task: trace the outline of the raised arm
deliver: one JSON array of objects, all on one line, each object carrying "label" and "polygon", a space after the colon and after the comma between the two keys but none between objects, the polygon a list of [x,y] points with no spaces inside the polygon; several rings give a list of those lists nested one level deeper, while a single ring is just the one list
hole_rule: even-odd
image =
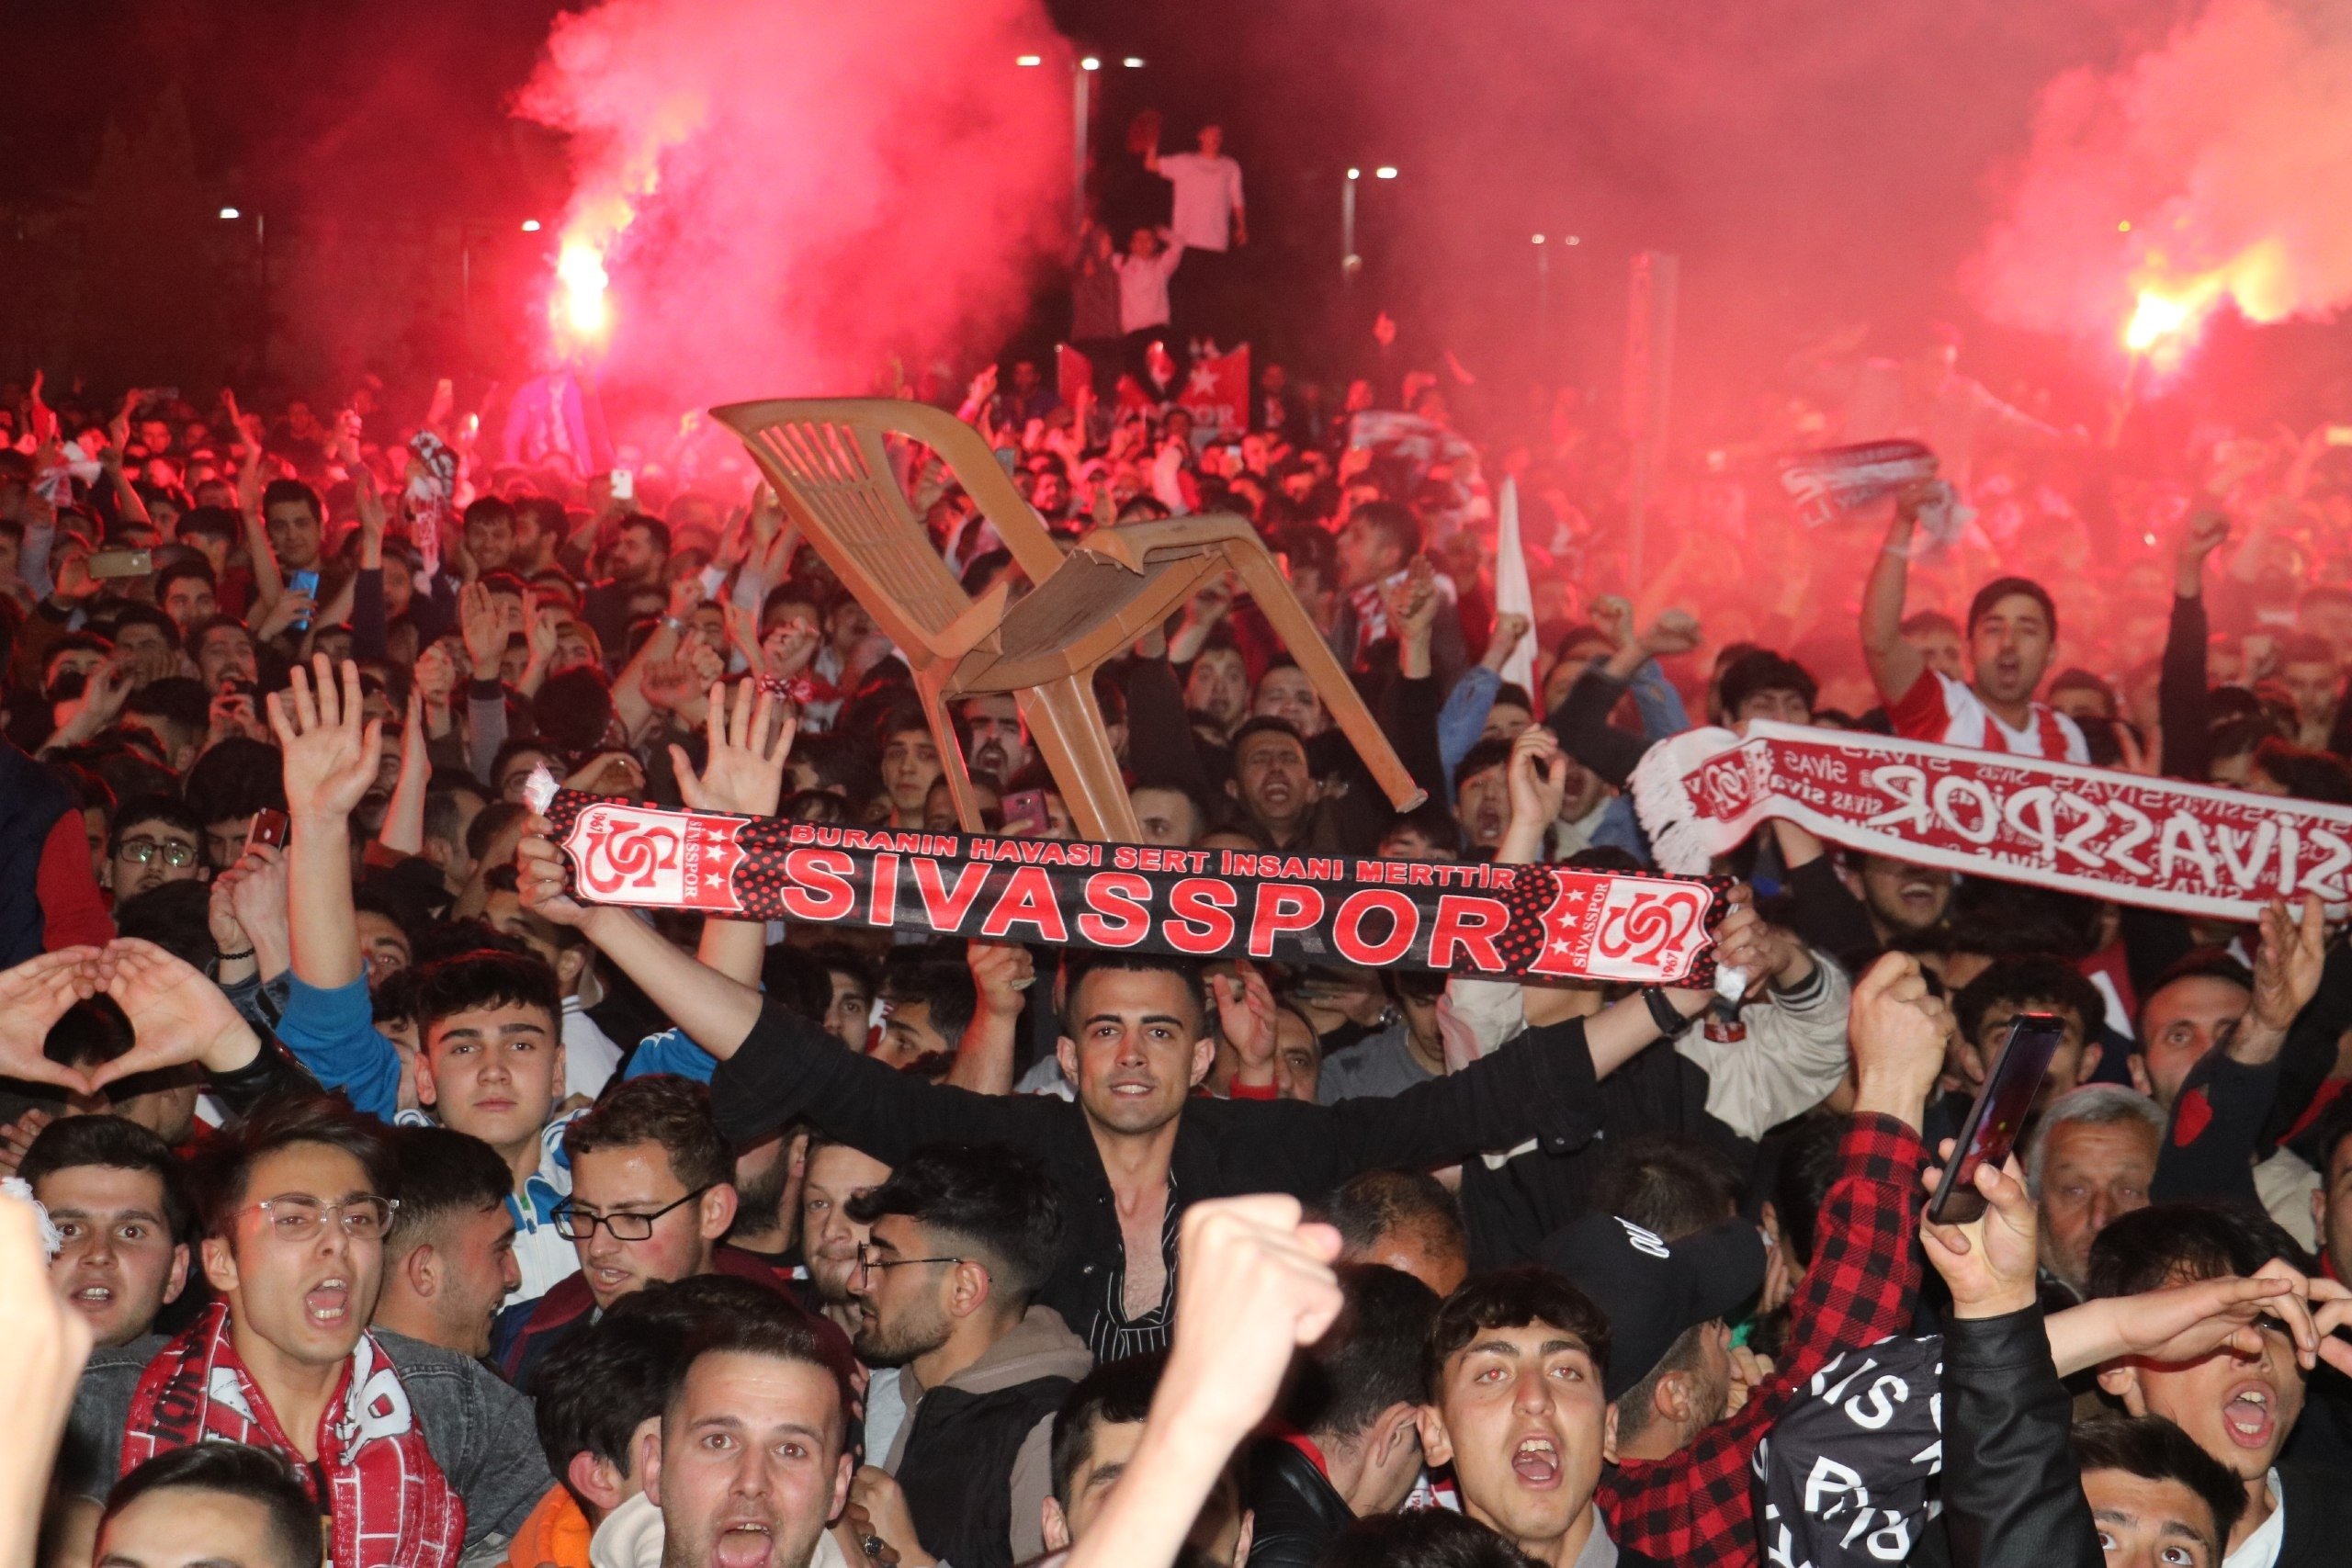
[{"label": "raised arm", "polygon": [[2201,783],[2208,777],[2210,696],[2208,685],[2208,647],[2210,622],[2203,601],[2203,573],[2210,556],[2228,537],[2228,518],[2218,512],[2201,511],[2189,517],[2176,554],[2175,594],[2159,674],[2160,769],[2165,775]]},{"label": "raised arm", "polygon": [[[779,720],[775,696],[748,679],[737,684],[731,705],[721,684],[709,689],[706,716],[707,745],[704,768],[697,773],[684,748],[673,743],[669,749],[681,795],[688,807],[773,818],[781,798],[783,772],[797,733],[797,716],[786,711]],[[736,983],[758,987],[765,950],[765,924],[759,920],[732,920],[707,918],[698,951],[700,962]]]},{"label": "raised arm", "polygon": [[294,667],[289,690],[267,696],[268,716],[285,758],[285,782],[291,831],[288,851],[289,918],[295,976],[309,986],[327,990],[352,984],[363,972],[351,875],[349,814],[377,778],[382,725],[364,719],[357,665],[346,660],[341,667],[340,691],[331,662],[322,654],[313,660],[312,674]]},{"label": "raised arm", "polygon": [[1894,517],[1867,581],[1860,619],[1860,638],[1866,663],[1883,697],[1892,704],[1910,690],[1927,670],[1923,656],[1902,637],[1901,624],[1907,590],[1908,563],[1917,534],[1917,496],[1908,491],[1897,499]]}]

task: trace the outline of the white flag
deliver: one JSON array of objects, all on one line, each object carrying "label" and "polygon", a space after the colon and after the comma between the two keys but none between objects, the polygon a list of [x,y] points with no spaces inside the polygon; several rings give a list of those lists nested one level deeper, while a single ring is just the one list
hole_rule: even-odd
[{"label": "white flag", "polygon": [[1535,640],[1532,588],[1521,542],[1519,501],[1515,479],[1508,477],[1503,481],[1498,514],[1495,605],[1498,615],[1514,613],[1528,618],[1531,628],[1500,669],[1501,680],[1532,692]]}]

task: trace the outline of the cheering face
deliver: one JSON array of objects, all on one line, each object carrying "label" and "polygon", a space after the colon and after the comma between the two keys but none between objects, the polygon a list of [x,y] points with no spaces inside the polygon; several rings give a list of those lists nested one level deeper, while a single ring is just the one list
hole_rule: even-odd
[{"label": "cheering face", "polygon": [[514,1255],[515,1221],[503,1202],[446,1223],[447,1233],[438,1247],[447,1270],[444,1295],[436,1303],[440,1324],[448,1336],[444,1343],[479,1358],[489,1355],[493,1321],[508,1295],[521,1286],[520,1266]]},{"label": "cheering face", "polygon": [[2264,1478],[2299,1418],[2305,1396],[2304,1378],[2297,1363],[2292,1341],[2284,1329],[2265,1319],[2261,1325],[2262,1351],[2253,1356],[2227,1348],[2190,1362],[2167,1364],[2133,1360],[2112,1363],[2098,1373],[2101,1388],[2123,1400],[2132,1415],[2162,1415],[2175,1423],[2210,1454],[2244,1481]]},{"label": "cheering face", "polygon": [[962,712],[970,731],[969,765],[992,773],[1001,783],[1010,779],[1029,762],[1030,753],[1014,699],[1008,694],[990,694],[967,699]]},{"label": "cheering face", "polygon": [[2170,1111],[2190,1069],[2244,1017],[2251,1002],[2248,989],[2226,978],[2190,976],[2162,987],[2145,1000],[2142,1010],[2140,1047],[2150,1087],[2157,1101]]},{"label": "cheering face", "polygon": [[1861,895],[1872,916],[1892,933],[1915,932],[1929,929],[1944,917],[1952,897],[1952,875],[1948,870],[1917,866],[1882,855],[1864,856],[1860,877]]},{"label": "cheering face", "polygon": [[1521,1544],[1557,1541],[1571,1529],[1589,1505],[1600,1473],[1606,1410],[1600,1372],[1578,1336],[1538,1322],[1521,1327],[1484,1329],[1446,1361],[1439,1403],[1424,1409],[1421,1438],[1430,1465],[1453,1464],[1466,1513]]},{"label": "cheering face", "polygon": [[435,1108],[445,1124],[479,1138],[508,1156],[537,1138],[550,1116],[563,1080],[563,1053],[554,1019],[542,1008],[515,1002],[465,1010],[428,1023],[425,1052],[417,1064],[420,1101]]},{"label": "cheering face", "polygon": [[1240,652],[1229,648],[1204,649],[1195,660],[1188,675],[1184,696],[1188,710],[1206,715],[1219,725],[1230,728],[1240,719],[1249,702],[1249,685],[1246,668]]},{"label": "cheering face", "polygon": [[[223,1222],[221,1233],[203,1242],[203,1266],[213,1287],[227,1300],[239,1340],[252,1334],[297,1364],[323,1369],[348,1358],[374,1309],[381,1287],[384,1242],[380,1225],[370,1232],[354,1203],[374,1192],[361,1160],[338,1146],[300,1142],[265,1156],[254,1164],[233,1213]],[[345,1205],[330,1213],[318,1207],[329,1203]]]},{"label": "cheering face", "polygon": [[837,1382],[824,1370],[806,1362],[738,1351],[696,1357],[663,1415],[659,1452],[647,1468],[646,1494],[662,1510],[664,1525],[663,1568],[800,1568],[810,1561],[820,1535],[846,1501],[853,1463],[845,1449],[845,1416]]},{"label": "cheering face", "polygon": [[812,1284],[820,1298],[832,1306],[849,1303],[859,1247],[870,1238],[869,1228],[850,1218],[846,1211],[849,1201],[888,1180],[890,1168],[847,1145],[828,1143],[808,1157],[801,1200],[802,1244]]},{"label": "cheering face", "polygon": [[2161,1564],[2165,1568],[2217,1568],[2222,1560],[2222,1545],[2211,1506],[2188,1485],[2177,1480],[2152,1480],[2119,1469],[2086,1470],[2081,1479],[2105,1562],[2121,1568]]},{"label": "cheering face", "polygon": [[1270,828],[1285,828],[1306,815],[1320,795],[1310,773],[1305,750],[1296,738],[1272,729],[1249,736],[1235,753],[1235,776],[1229,787],[1255,817]]},{"label": "cheering face", "polygon": [[1182,976],[1172,973],[1101,968],[1085,974],[1069,998],[1067,1015],[1075,1032],[1060,1039],[1057,1052],[1064,1073],[1078,1088],[1078,1097],[1092,1122],[1114,1132],[1146,1133],[1165,1125],[1180,1113],[1192,1089],[1207,1074],[1216,1051],[1203,1018],[1199,998]]},{"label": "cheering face", "polygon": [[1466,840],[1472,846],[1490,849],[1498,843],[1507,827],[1510,816],[1508,773],[1503,766],[1494,766],[1458,782],[1456,818]]},{"label": "cheering face", "polygon": [[186,1282],[190,1261],[187,1246],[175,1243],[167,1226],[163,1182],[153,1172],[103,1166],[77,1166],[56,1169],[41,1179],[35,1192],[62,1238],[62,1247],[50,1264],[52,1282],[62,1298],[89,1323],[95,1343],[107,1347],[124,1345],[146,1333],[163,1306],[177,1299]]},{"label": "cheering face", "polygon": [[2007,704],[2030,701],[2039,685],[2054,647],[2054,631],[2039,601],[2028,594],[2013,593],[2003,596],[1980,615],[1970,629],[1970,650],[1978,689],[1991,701]]}]

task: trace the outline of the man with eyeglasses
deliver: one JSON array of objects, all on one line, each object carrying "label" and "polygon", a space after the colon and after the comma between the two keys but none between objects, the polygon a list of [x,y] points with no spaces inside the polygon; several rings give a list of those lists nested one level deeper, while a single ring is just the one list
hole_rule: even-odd
[{"label": "man with eyeglasses", "polygon": [[130,802],[116,814],[102,880],[117,906],[150,889],[174,882],[208,879],[210,874],[203,854],[203,824],[175,796],[148,795]]},{"label": "man with eyeglasses", "polygon": [[[534,1302],[507,1310],[493,1335],[492,1359],[510,1382],[529,1393],[544,1355],[578,1324],[594,1321],[616,1301],[648,1285],[711,1273],[741,1275],[789,1299],[789,1280],[766,1261],[720,1243],[737,1212],[733,1151],[710,1113],[707,1089],[686,1078],[650,1074],[616,1084],[599,1102],[570,1122],[562,1140],[571,1176],[571,1192],[554,1213],[554,1224],[575,1247],[580,1269]],[[847,1346],[840,1330],[827,1322],[821,1331]]]},{"label": "man with eyeglasses", "polygon": [[167,1343],[154,1337],[92,1355],[76,1394],[60,1474],[67,1541],[85,1547],[112,1481],[159,1454],[201,1442],[245,1442],[293,1461],[323,1525],[330,1560],[341,1568],[443,1561],[510,1536],[551,1483],[526,1401],[469,1358],[366,1327],[383,1280],[385,1241],[397,1219],[398,1202],[385,1196],[397,1173],[379,1128],[334,1100],[314,1094],[273,1098],[231,1125],[209,1156],[201,1260],[217,1300],[191,1327]]}]

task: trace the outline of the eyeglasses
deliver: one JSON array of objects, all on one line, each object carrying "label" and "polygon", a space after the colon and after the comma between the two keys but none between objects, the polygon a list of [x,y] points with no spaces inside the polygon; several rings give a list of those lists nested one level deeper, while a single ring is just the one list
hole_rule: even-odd
[{"label": "eyeglasses", "polygon": [[892,1258],[881,1257],[877,1245],[869,1242],[859,1245],[855,1269],[860,1285],[870,1283],[873,1272],[895,1268],[931,1264],[967,1264],[976,1260],[955,1257],[940,1257],[908,1258]]},{"label": "eyeglasses", "polygon": [[390,1234],[400,1201],[370,1194],[331,1202],[305,1194],[293,1194],[261,1201],[238,1213],[262,1212],[268,1217],[275,1237],[291,1242],[308,1242],[316,1236],[330,1214],[337,1216],[345,1235],[354,1240],[379,1240]]},{"label": "eyeglasses", "polygon": [[710,1189],[707,1187],[695,1190],[660,1209],[648,1213],[622,1213],[605,1215],[579,1211],[568,1202],[555,1210],[552,1221],[560,1236],[574,1241],[591,1238],[601,1224],[618,1241],[632,1242],[650,1239],[656,1220],[697,1199]]},{"label": "eyeglasses", "polygon": [[167,866],[177,869],[187,867],[195,863],[198,852],[194,845],[175,840],[161,841],[147,838],[135,838],[123,840],[116,852],[120,858],[139,865],[150,864],[160,856]]}]

